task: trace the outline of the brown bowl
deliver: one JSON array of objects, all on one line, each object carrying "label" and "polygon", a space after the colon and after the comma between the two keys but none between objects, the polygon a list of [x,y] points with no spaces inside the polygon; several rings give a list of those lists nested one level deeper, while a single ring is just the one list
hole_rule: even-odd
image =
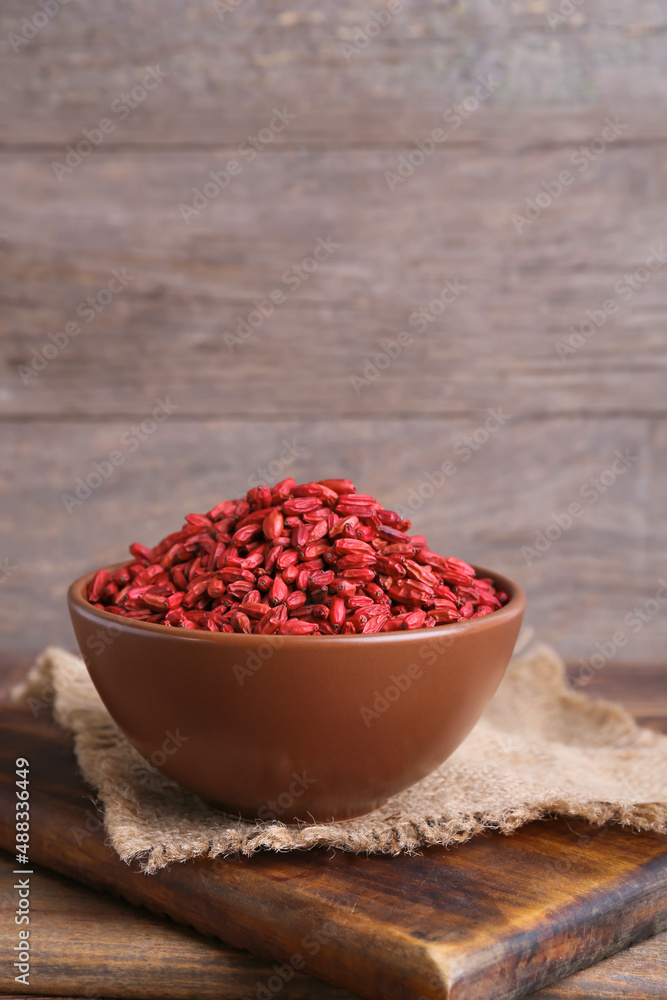
[{"label": "brown bowl", "polygon": [[140,754],[167,775],[222,810],[251,819],[276,820],[286,823],[344,820],[370,812],[441,764],[470,732],[498,687],[510,659],[525,609],[525,593],[505,577],[478,568],[511,596],[506,606],[484,617],[428,629],[354,636],[266,636],[187,630],[122,618],[94,608],[84,597],[92,573],[77,580],[69,589],[68,602],[75,633],[92,680],[113,719]]}]

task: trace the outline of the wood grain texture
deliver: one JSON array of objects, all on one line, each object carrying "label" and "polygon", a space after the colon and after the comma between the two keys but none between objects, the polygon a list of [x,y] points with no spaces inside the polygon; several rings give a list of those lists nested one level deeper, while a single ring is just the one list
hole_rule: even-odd
[{"label": "wood grain texture", "polygon": [[[138,970],[124,967],[122,983],[117,978],[119,954],[112,952],[112,975],[102,968],[95,958],[100,948],[108,950],[110,937],[124,941],[132,933],[130,941],[136,948],[137,937],[150,944],[142,959],[149,964],[156,998],[167,995],[162,973],[151,966],[150,948],[162,949],[167,941],[170,947],[169,982],[180,982],[181,964],[173,961],[177,954],[186,968],[214,950],[217,959],[198,966],[197,994],[201,996],[212,986],[224,1000],[226,993],[235,998],[242,993],[236,989],[240,976],[258,971],[253,983],[270,975],[270,964],[201,938],[120,901],[114,901],[54,873],[40,870],[38,888],[32,903],[39,909],[40,952],[58,955],[59,964],[40,962],[38,973],[53,993],[63,993],[62,951],[57,946],[74,919],[79,933],[77,983],[85,979],[89,997],[92,979],[97,985],[95,992],[120,998],[129,972],[136,977]],[[549,1000],[616,1000],[620,996],[649,1000],[662,1000],[667,979],[667,932],[654,937],[542,990],[537,996]],[[667,694],[655,669],[622,666],[613,663],[587,683],[586,691],[594,696],[613,697],[640,714],[649,706],[657,728],[667,731]],[[26,669],[27,664],[16,658],[4,658],[0,671],[0,690],[4,694]],[[315,1000],[328,998],[336,989],[309,978],[307,994]],[[288,1000],[300,1000],[301,976],[295,976],[281,993]],[[6,1000],[11,994],[1,994],[0,1000]],[[66,968],[64,974],[73,975],[73,970]],[[29,1000],[43,1000],[32,995]]]},{"label": "wood grain texture", "polygon": [[415,857],[366,857],[323,851],[200,861],[174,866],[148,878],[126,867],[104,844],[104,836],[90,816],[89,795],[77,774],[68,736],[47,720],[13,708],[4,708],[3,715],[2,776],[0,784],[0,846],[7,850],[13,843],[14,788],[12,766],[19,754],[31,760],[31,860],[115,894],[263,957],[287,961],[303,958],[306,972],[367,997],[441,997],[450,1000],[482,1000],[493,989],[498,1000],[516,998],[661,930],[667,925],[667,840],[653,834],[631,834],[615,826],[590,832],[587,824],[572,820],[528,824],[510,838],[480,837],[449,851],[434,847]]},{"label": "wood grain texture", "polygon": [[67,3],[27,44],[11,42],[33,11],[17,0],[3,3],[0,31],[4,53],[0,92],[3,96],[2,138],[7,145],[66,143],[107,113],[114,99],[140,82],[148,65],[160,64],[171,75],[109,136],[108,145],[232,144],[262,125],[274,103],[289,105],[298,115],[288,141],[310,145],[405,142],[440,118],[444,109],[471,93],[479,75],[494,73],[504,82],[491,115],[454,135],[454,141],[547,142],[582,137],[600,108],[618,112],[629,106],[640,114],[644,138],[666,135],[660,104],[665,95],[664,71],[667,60],[663,10],[652,4],[609,5],[591,0],[558,25],[548,24],[548,2],[485,3],[403,2],[387,25],[347,55],[341,45],[354,46],[355,33],[369,23],[372,8],[387,10],[384,1],[370,5],[301,3],[291,6],[247,0],[229,3],[221,20],[211,2],[99,2],[92,10],[80,3]]},{"label": "wood grain texture", "polygon": [[[266,151],[188,226],[177,215],[178,202],[227,157],[222,151],[109,152],[106,145],[61,184],[48,168],[53,153],[1,160],[4,213],[5,380],[0,397],[7,418],[144,416],[161,394],[177,400],[177,417],[266,417],[267,425],[251,424],[258,440],[271,439],[277,416],[302,418],[296,433],[310,439],[311,417],[449,417],[447,424],[385,424],[380,440],[394,436],[393,487],[439,465],[439,441],[465,432],[455,416],[465,414],[473,431],[492,405],[518,416],[539,416],[526,440],[511,434],[513,447],[529,449],[524,463],[510,447],[476,456],[487,475],[457,479],[459,519],[471,504],[488,525],[516,498],[516,485],[546,477],[552,494],[546,504],[521,510],[531,532],[543,528],[572,489],[560,423],[547,420],[550,414],[663,414],[665,273],[659,271],[564,365],[555,354],[555,341],[605,300],[616,279],[641,263],[651,245],[661,245],[665,161],[661,148],[644,145],[639,122],[658,78],[644,66],[660,67],[662,36],[637,14],[601,29],[601,11],[586,10],[559,35],[547,27],[545,10],[513,7],[509,26],[530,32],[533,57],[542,52],[543,90],[527,70],[525,37],[513,43],[486,9],[440,10],[422,4],[410,10],[426,27],[382,34],[340,78],[367,118],[378,110],[358,83],[377,64],[375,87],[387,90],[391,68],[394,101],[411,101],[408,118],[392,117],[386,143],[405,142],[404,125],[424,96],[417,83],[447,96],[470,82],[474,59],[453,58],[450,78],[424,60],[424,45],[439,46],[442,58],[467,52],[474,36],[481,61],[493,67],[493,46],[509,46],[514,85],[498,94],[555,130],[554,120],[536,110],[541,100],[573,99],[575,88],[596,79],[583,93],[627,95],[637,101],[627,118],[630,131],[596,159],[556,203],[519,236],[509,215],[570,161],[571,147],[597,130],[547,142],[520,118],[504,149],[484,147],[483,109],[466,125],[473,146],[444,148],[392,194],[383,173],[397,164],[398,150]],[[638,430],[647,461],[621,484],[626,488],[616,523],[587,553],[577,544],[575,571],[542,572],[551,552],[526,575],[539,594],[538,626],[555,603],[561,607],[545,637],[561,636],[571,622],[591,635],[566,639],[567,655],[586,655],[621,612],[630,587],[634,600],[651,598],[659,543],[664,542],[662,426],[628,423],[630,437]],[[72,135],[73,115],[104,106],[105,86],[126,86],[147,52],[139,27],[151,8],[106,4],[81,18],[78,6],[66,7],[9,65],[8,95],[23,81],[39,94],[48,73],[52,126]],[[304,86],[306,67],[329,86],[333,70],[313,64],[310,36],[356,21],[330,8],[276,15],[258,42],[258,8],[249,1],[233,15],[258,52],[281,35],[295,40],[282,69],[259,57],[250,70],[255,86],[238,88],[261,97],[284,85],[321,112],[322,88]],[[9,596],[17,585],[23,609],[8,612],[18,643],[32,647],[70,635],[55,609],[68,575],[55,528],[31,488],[30,502],[19,511],[7,497],[7,526],[30,509],[41,524],[26,545],[38,547],[41,606],[37,611],[18,574],[2,585]],[[202,61],[192,69],[187,119],[209,121],[219,95],[200,67],[211,62],[211,44],[235,47],[238,37],[210,40],[212,9],[170,7],[160,20],[160,40]],[[77,304],[104,285],[115,266],[137,275],[126,290],[28,386],[21,385],[15,368],[76,315]],[[342,246],[295,290],[249,342],[230,354],[222,336],[271,289],[329,233]],[[414,341],[388,369],[357,394],[350,381],[404,327],[415,331]],[[430,302],[448,276],[470,286],[422,335],[407,323],[414,309]],[[54,464],[52,429],[34,425],[9,433],[11,462],[33,461],[39,440],[50,443],[35,467]],[[661,655],[663,617],[643,628],[628,658],[650,659]],[[174,450],[203,441],[195,466],[217,454],[209,430],[185,426],[173,441]],[[602,454],[617,425],[597,423],[573,441],[584,440],[591,457]],[[122,541],[112,525],[102,545],[77,535],[87,565]],[[476,492],[504,479],[515,491],[501,490],[504,506],[480,507]],[[469,526],[471,558],[509,548],[503,539],[479,550],[477,521]],[[151,137],[144,120],[133,141],[172,141],[163,117]],[[376,441],[378,423],[345,425],[357,443]],[[592,55],[592,38],[617,54],[613,75]],[[131,34],[126,63],[114,64],[115,29]],[[163,490],[173,494],[173,458],[158,464]],[[596,464],[582,466],[577,453],[573,497]],[[57,447],[79,458],[66,424]],[[73,55],[55,65],[48,37]],[[238,58],[210,70],[236,79]],[[228,114],[253,117],[247,105],[226,102]],[[578,528],[558,545],[559,554],[582,535]],[[593,101],[586,112],[604,123],[603,108]],[[5,12],[9,25],[24,9],[10,3]],[[345,144],[334,126],[324,144]],[[564,58],[586,70],[563,74]],[[369,144],[384,144],[365,121]],[[539,29],[555,43],[539,48]],[[580,105],[571,105],[571,119],[580,124]],[[114,433],[110,426],[73,435]],[[86,59],[76,58],[86,31]],[[38,127],[23,111],[15,120]],[[590,605],[601,609],[591,629]],[[226,449],[234,432],[221,429]],[[194,479],[189,464],[176,473]],[[545,446],[549,462],[534,453]]]},{"label": "wood grain texture", "polygon": [[[197,1000],[237,1000],[243,996],[256,997],[258,985],[275,974],[271,963],[206,938],[104,894],[97,893],[52,872],[40,870],[35,893],[40,960],[31,978],[35,988],[49,989],[49,996],[63,996],[68,985],[77,997],[106,996],[119,1000],[140,997],[144,1000],[179,1000],[196,995]],[[620,996],[637,1000],[663,1000],[667,973],[667,933],[661,933],[531,995],[537,1000],[619,1000]],[[286,1000],[342,1000],[353,995],[297,972],[279,993]],[[0,1000],[20,995],[32,1000],[43,1000],[41,995],[22,993],[0,993]],[[4,884],[9,882],[4,872],[12,866],[3,856],[0,867]],[[62,960],[75,946],[77,961],[71,964]],[[10,989],[13,983],[0,981],[0,989]]]},{"label": "wood grain texture", "polygon": [[[70,1],[15,53],[8,35],[41,8],[7,0],[0,11],[0,416],[3,420],[0,563],[0,640],[5,650],[21,650],[21,660],[7,659],[14,678],[47,641],[74,646],[64,611],[65,585],[83,569],[118,557],[133,537],[154,541],[190,509],[243,489],[251,472],[278,460],[286,435],[308,453],[277,474],[352,474],[387,502],[402,502],[486,417],[488,407],[504,407],[514,418],[414,515],[415,527],[443,547],[505,570],[527,586],[530,622],[571,660],[575,680],[632,609],[653,598],[665,571],[665,268],[654,274],[580,350],[561,364],[554,346],[664,239],[667,46],[663,11],[655,4],[612,5],[589,0],[555,28],[548,24],[549,1],[411,3],[348,61],[340,47],[368,22],[370,8],[345,2],[291,5],[243,0],[221,20],[209,0],[101,0],[93,5]],[[665,615],[651,614],[582,689],[633,698],[632,707],[651,724],[660,727],[659,693],[665,691]],[[640,945],[548,990],[549,998],[664,997],[664,952]],[[637,448],[642,458],[544,555],[526,567],[519,548],[577,496],[583,482],[604,470],[619,441]],[[69,519],[59,496],[118,444],[118,437],[168,394],[181,408]],[[297,116],[189,226],[178,215],[178,204],[230,159],[242,139],[267,125],[274,105]],[[16,370],[123,266],[137,277],[31,385],[22,385]],[[329,233],[342,246],[289,296],[248,342],[231,354],[222,337],[235,324]],[[170,75],[112,131],[92,156],[59,184],[50,166],[158,63]],[[521,235],[509,217],[570,163],[573,152],[599,135],[607,115],[629,126]],[[393,193],[383,177],[489,74],[503,84]],[[416,335],[401,357],[357,395],[349,377],[404,328]],[[456,276],[470,287],[419,335],[408,318]],[[624,688],[624,663],[645,662]]]},{"label": "wood grain texture", "polygon": [[639,943],[626,951],[544,989],[534,995],[535,1000],[617,1000],[620,996],[637,1000],[663,1000],[667,986],[667,934],[663,933],[645,942]]},{"label": "wood grain texture", "polygon": [[[206,152],[98,155],[59,184],[45,154],[0,159],[0,198],[4,230],[0,292],[5,300],[1,412],[12,417],[37,414],[102,415],[140,412],[154,395],[169,388],[178,398],[181,414],[208,416],[416,415],[453,416],[501,405],[525,413],[664,413],[665,339],[662,320],[667,296],[667,268],[663,263],[633,290],[625,280],[656,250],[667,259],[661,207],[667,187],[667,161],[662,150],[611,145],[581,172],[569,164],[570,150],[533,150],[524,154],[456,151],[434,156],[392,193],[383,175],[398,165],[397,151],[293,152],[262,154],[186,225],[178,210],[225,160],[225,154]],[[519,234],[510,217],[570,165],[574,183]],[[609,300],[616,310],[576,351],[559,357],[557,348]],[[225,341],[275,289],[285,297],[243,343]],[[113,271],[125,268],[128,285],[96,314],[84,301],[107,286]],[[365,366],[404,330],[413,339],[388,366],[365,377]],[[47,346],[53,359],[24,385],[18,371]],[[320,240],[336,244],[311,273],[298,269]],[[48,341],[74,322],[81,330],[60,352]],[[445,304],[438,300],[448,281],[461,291]]]},{"label": "wood grain texture", "polygon": [[[131,423],[40,422],[5,426],[2,463],[14,473],[2,486],[2,526],[6,532],[5,553],[15,568],[2,584],[1,627],[5,650],[37,652],[49,642],[75,647],[65,607],[65,590],[72,580],[92,568],[121,560],[132,540],[152,544],[180,526],[187,511],[208,509],[221,498],[241,495],[268,466],[277,478],[291,474],[304,481],[343,472],[391,508],[416,506],[412,525],[437,549],[504,572],[528,590],[527,622],[568,659],[589,661],[620,627],[627,631],[627,642],[613,653],[612,661],[663,662],[667,625],[659,605],[649,604],[645,622],[622,623],[635,607],[654,600],[664,576],[665,524],[661,500],[667,490],[666,469],[660,458],[667,448],[664,423],[641,420],[527,420],[514,415],[463,462],[456,445],[480,426],[476,420],[346,421],[324,419],[307,423],[280,421],[178,421],[174,414],[132,449],[121,442]],[[75,498],[77,479],[85,479],[119,447],[125,460],[84,501],[66,510],[63,493]],[[585,484],[608,469],[618,449],[638,458],[593,504],[580,495]],[[534,549],[537,531],[543,531],[574,502],[582,503],[582,515],[542,554],[521,553],[524,546]],[[453,460],[458,471],[422,503],[418,491],[447,460]]]},{"label": "wood grain texture", "polygon": [[[31,880],[31,945],[34,950],[29,992],[91,997],[148,998],[176,1000],[196,996],[198,1000],[233,1000],[256,993],[257,985],[275,975],[271,963],[234,949],[126,903],[94,891],[47,870],[39,869]],[[0,990],[26,990],[16,984],[4,960],[16,942],[12,924],[17,901],[12,890],[14,862],[10,854],[0,854],[0,945],[3,955]],[[346,1000],[351,994],[293,971],[286,988],[289,1000]]]},{"label": "wood grain texture", "polygon": [[[39,959],[31,971],[31,994],[22,989],[20,995],[39,1000],[36,994],[43,989],[51,996],[103,997],[182,1000],[196,995],[197,1000],[236,1000],[245,995],[255,997],[258,985],[274,975],[272,964],[181,927],[122,901],[113,899],[46,869],[40,869],[32,884],[33,937],[39,948]],[[646,1000],[661,1000],[667,980],[667,933],[661,933],[532,995],[541,1000],[617,1000],[620,994]],[[280,991],[285,1000],[343,1000],[352,994],[297,972]],[[12,890],[2,890],[0,942],[7,944],[11,934],[6,922],[14,916]],[[4,888],[12,883],[13,860],[3,852],[0,856],[0,880]],[[14,981],[4,970],[0,978],[0,990],[11,991]],[[1,992],[0,1000],[18,994]]]},{"label": "wood grain texture", "polygon": [[[463,434],[476,431],[492,408],[504,408],[521,431],[503,429],[414,520],[439,545],[461,537],[468,556],[512,571],[527,585],[537,627],[569,657],[590,658],[632,608],[656,594],[664,541],[665,267],[623,297],[613,288],[664,241],[666,36],[660,9],[635,3],[617,9],[589,0],[561,25],[550,26],[546,2],[409,4],[347,60],[342,49],[368,21],[369,11],[343,3],[285,5],[243,0],[221,20],[211,2],[106,0],[91,7],[70,1],[14,53],[10,36],[34,13],[17,0],[8,0],[0,13],[2,125],[0,129],[0,284],[2,353],[0,408],[9,470],[24,477],[17,491],[4,486],[5,556],[15,568],[3,583],[2,635],[9,649],[35,651],[47,641],[73,641],[61,608],[65,585],[78,570],[118,555],[128,532],[167,531],[186,508],[237,490],[254,465],[268,465],[288,431],[312,450],[302,474],[316,471],[322,446],[329,472],[354,473],[389,502],[419,485]],[[128,459],[101,494],[64,524],[56,496],[116,444],[115,437],[167,395],[179,406],[162,438]],[[640,446],[643,459],[556,545],[528,568],[516,555],[610,459],[619,440]],[[266,126],[275,105],[297,116],[187,225],[177,207],[226,164],[243,138]],[[385,179],[483,76],[503,83],[393,192]],[[134,278],[40,374],[23,386],[17,368],[41,350],[122,267]],[[115,128],[73,172],[58,181],[50,165],[109,113]],[[665,615],[653,616],[614,657],[660,662],[664,649]],[[561,362],[555,345],[611,296],[619,308],[577,352]],[[276,287],[287,296],[247,342],[230,352],[223,337]],[[574,181],[519,234],[510,216],[546,190],[562,169],[572,169]],[[169,74],[123,121],[109,107],[158,63]],[[404,329],[414,338],[368,386],[350,381]],[[468,287],[420,333],[409,317],[432,303],[448,279]],[[283,277],[329,236],[341,246],[299,283]],[[608,117],[623,123],[618,136],[582,170],[577,149],[601,135]]]}]

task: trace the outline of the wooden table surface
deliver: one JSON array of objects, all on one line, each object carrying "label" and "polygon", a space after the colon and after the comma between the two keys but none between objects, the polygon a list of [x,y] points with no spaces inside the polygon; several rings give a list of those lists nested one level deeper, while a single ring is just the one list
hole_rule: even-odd
[{"label": "wooden table surface", "polygon": [[[181,984],[173,982],[174,955],[177,959],[181,977],[190,969],[197,983],[192,996],[228,1000],[254,994],[257,982],[269,977],[271,964],[186,930],[121,901],[113,900],[51,872],[40,872],[36,884],[39,894],[35,902],[40,917],[42,961],[58,970],[48,989],[60,995],[68,991],[72,997],[171,997]],[[543,1000],[658,1000],[667,997],[667,931],[535,994]],[[644,724],[667,733],[667,671],[653,666],[609,665],[581,689],[592,695],[620,701]],[[347,993],[299,974],[280,993],[286,999],[345,1000]],[[30,657],[0,660],[0,701],[6,698],[11,685],[25,673]],[[135,981],[127,981],[128,929],[137,971]],[[1,999],[12,995],[9,980],[0,978]],[[11,868],[9,857],[0,856],[2,879]],[[26,994],[22,989],[20,994],[34,1000],[39,994]],[[104,969],[101,981],[95,969]],[[68,942],[77,944],[74,950],[68,949]]]}]

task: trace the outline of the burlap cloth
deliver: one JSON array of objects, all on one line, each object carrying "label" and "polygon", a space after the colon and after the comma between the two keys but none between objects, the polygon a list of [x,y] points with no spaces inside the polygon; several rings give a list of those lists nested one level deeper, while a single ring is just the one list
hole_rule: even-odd
[{"label": "burlap cloth", "polygon": [[27,682],[14,692],[15,699],[26,699],[36,713],[52,698],[56,721],[73,734],[77,759],[84,778],[96,791],[109,842],[125,862],[137,859],[142,870],[150,874],[174,861],[240,853],[249,855],[260,849],[287,850],[326,846],[366,853],[413,852],[423,845],[461,843],[485,828],[510,833],[526,822],[552,814],[581,816],[599,825],[610,820],[644,830],[667,832],[667,737],[637,725],[624,708],[602,701],[592,701],[568,687],[562,661],[552,649],[541,644],[523,656],[515,656],[493,701],[469,737],[442,766],[368,816],[345,822],[288,827],[278,822],[250,823],[215,811],[196,796],[162,775],[138,755],[113,723],[94,688],[81,659],[63,650],[49,647],[40,657]]}]

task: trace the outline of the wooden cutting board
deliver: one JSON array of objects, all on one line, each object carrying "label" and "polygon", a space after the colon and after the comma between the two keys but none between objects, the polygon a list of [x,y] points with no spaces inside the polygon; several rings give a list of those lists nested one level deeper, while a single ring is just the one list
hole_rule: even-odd
[{"label": "wooden cutting board", "polygon": [[[273,962],[231,947],[138,907],[90,888],[47,869],[39,867],[31,879],[31,939],[40,958],[31,965],[29,994],[14,981],[14,970],[8,962],[0,963],[0,1000],[9,1000],[8,994],[27,996],[32,1000],[42,1000],[46,996],[78,998],[105,997],[120,1000],[220,1000],[257,999],[258,988],[274,975]],[[531,1000],[654,1000],[665,1000],[667,977],[667,932],[660,933],[531,995]],[[0,907],[0,954],[6,957],[15,942],[13,881],[14,856],[0,849]],[[296,971],[279,993],[277,1000],[356,1000],[351,993]]]},{"label": "wooden cutting board", "polygon": [[[259,956],[274,959],[368,998],[450,998],[454,1000],[499,1000],[524,995],[667,927],[667,839],[651,834],[637,834],[614,827],[595,829],[581,822],[562,820],[530,824],[511,837],[485,835],[455,849],[430,848],[414,857],[364,857],[329,851],[260,855],[249,859],[203,860],[172,866],[154,876],[144,876],[123,864],[106,845],[90,792],[78,776],[69,738],[48,719],[14,708],[1,708],[0,717],[2,777],[0,781],[0,847],[14,849],[14,760],[20,756],[30,760],[31,802],[30,859],[98,889],[105,890]],[[279,978],[266,984],[267,996],[281,988]]]}]

